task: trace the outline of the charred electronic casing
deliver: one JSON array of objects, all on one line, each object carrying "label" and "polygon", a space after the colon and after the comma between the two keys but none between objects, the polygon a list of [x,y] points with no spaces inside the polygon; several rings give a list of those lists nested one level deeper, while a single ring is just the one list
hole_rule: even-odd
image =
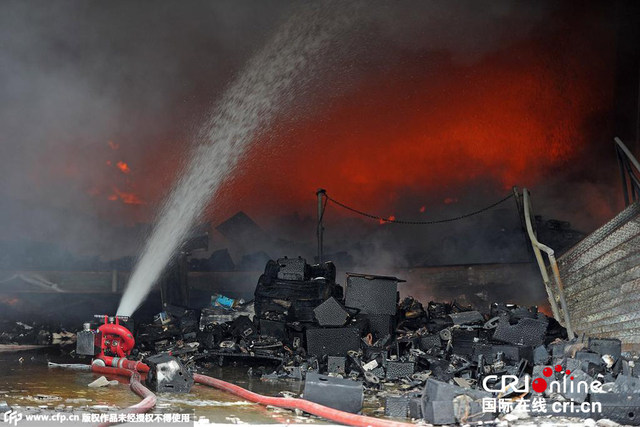
[{"label": "charred electronic casing", "polygon": [[150,369],[146,379],[146,383],[149,388],[156,392],[188,393],[194,383],[193,376],[178,359],[165,353],[149,357],[144,360]]}]

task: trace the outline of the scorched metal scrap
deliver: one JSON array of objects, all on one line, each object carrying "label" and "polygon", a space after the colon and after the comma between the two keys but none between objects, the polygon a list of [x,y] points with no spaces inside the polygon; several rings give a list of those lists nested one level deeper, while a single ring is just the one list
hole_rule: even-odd
[{"label": "scorched metal scrap", "polygon": [[[229,360],[251,364],[250,373],[268,379],[289,378],[306,380],[305,398],[354,412],[361,411],[364,393],[384,398],[386,416],[420,418],[436,424],[493,420],[497,416],[511,416],[513,409],[487,405],[492,399],[547,398],[530,415],[555,415],[598,418],[605,417],[627,424],[640,424],[640,402],[634,397],[640,390],[640,380],[633,360],[621,354],[620,340],[582,337],[569,342],[563,327],[536,309],[494,302],[485,313],[455,303],[430,302],[425,306],[413,298],[398,299],[398,285],[402,280],[394,277],[347,273],[346,290],[336,283],[336,268],[331,262],[311,266],[302,258],[284,258],[268,262],[257,283],[254,303],[215,304],[199,312],[169,305],[152,323],[138,327],[134,357],[153,361],[156,353],[168,352],[181,360],[181,365],[192,371],[211,361],[223,365]],[[574,381],[597,381],[603,385],[599,394],[592,390],[552,388],[569,374]],[[603,412],[583,411],[575,414],[567,405],[554,412],[554,403],[600,403]],[[332,399],[326,400],[327,390],[331,391]],[[540,380],[550,387],[542,389]]]}]

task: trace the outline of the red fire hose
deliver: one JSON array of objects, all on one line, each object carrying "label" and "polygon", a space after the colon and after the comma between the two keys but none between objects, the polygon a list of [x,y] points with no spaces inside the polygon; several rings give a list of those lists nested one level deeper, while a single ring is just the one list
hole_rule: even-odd
[{"label": "red fire hose", "polygon": [[[414,426],[414,424],[387,420],[345,412],[299,398],[287,398],[266,396],[255,393],[233,384],[201,374],[194,374],[193,377],[195,382],[222,390],[252,402],[264,405],[269,405],[292,410],[297,409],[341,424],[359,427],[403,427]],[[123,367],[107,367],[94,364],[89,368],[94,372],[109,375],[129,376],[130,380],[130,389],[139,396],[144,400],[128,408],[123,412],[130,413],[143,413],[152,409],[156,402],[156,396],[140,382],[140,372],[149,372],[149,367],[143,363],[122,359],[116,363]],[[102,423],[101,427],[109,425],[113,423]],[[56,365],[63,367],[72,367],[72,365]]]},{"label": "red fire hose", "polygon": [[[130,380],[130,389],[144,400],[127,408],[124,412],[127,413],[145,413],[152,409],[156,403],[156,395],[144,386],[140,381],[140,372],[126,368],[108,367],[99,366],[94,364],[90,367],[93,372],[109,375],[113,375],[128,376]],[[106,422],[100,424],[100,427],[105,427],[116,423]],[[149,369],[148,366],[141,363],[146,369],[147,373]],[[133,364],[136,364],[136,362],[127,361]],[[137,367],[144,369],[141,365]]]},{"label": "red fire hose", "polygon": [[[144,386],[140,381],[140,372],[145,373],[149,371],[149,367],[145,363],[131,361],[124,359],[120,359],[117,364],[121,367],[109,367],[103,366],[95,361],[91,365],[79,364],[60,364],[49,362],[47,366],[55,368],[63,368],[79,370],[89,370],[93,372],[108,375],[115,375],[129,377],[131,390],[143,399],[142,401],[124,410],[123,413],[145,413],[152,409],[156,403],[156,395]],[[109,422],[100,424],[101,427],[108,426],[115,423]]]},{"label": "red fire hose", "polygon": [[373,427],[402,427],[413,426],[415,424],[392,421],[354,414],[334,409],[302,399],[294,398],[286,398],[265,396],[255,393],[233,384],[200,374],[193,374],[195,382],[213,387],[233,394],[247,400],[264,405],[270,405],[288,409],[297,409],[341,424],[360,427],[370,426]]},{"label": "red fire hose", "polygon": [[128,369],[137,371],[141,373],[145,373],[149,372],[150,367],[142,362],[129,360],[125,358],[113,357],[107,356],[103,356],[99,359],[105,363],[105,365],[111,367]]}]

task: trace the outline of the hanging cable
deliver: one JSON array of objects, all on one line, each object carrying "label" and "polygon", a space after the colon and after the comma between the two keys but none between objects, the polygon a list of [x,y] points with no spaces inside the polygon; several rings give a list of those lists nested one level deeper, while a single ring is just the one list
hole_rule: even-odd
[{"label": "hanging cable", "polygon": [[400,220],[396,219],[388,218],[364,212],[349,206],[332,198],[327,194],[325,192],[326,201],[330,201],[340,207],[365,217],[383,222],[411,225],[427,225],[451,222],[463,219],[482,213],[495,207],[515,196],[512,192],[510,194],[496,202],[481,209],[468,213],[454,217],[439,220],[417,221]]}]

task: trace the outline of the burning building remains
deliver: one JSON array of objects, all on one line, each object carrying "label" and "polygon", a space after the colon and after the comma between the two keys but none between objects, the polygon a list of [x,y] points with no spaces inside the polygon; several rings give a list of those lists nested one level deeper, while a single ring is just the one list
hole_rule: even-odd
[{"label": "burning building remains", "polygon": [[[51,390],[58,379],[83,381],[93,374],[125,378],[142,401],[120,414],[108,407],[122,403],[97,399],[103,423],[129,421],[134,412],[164,412],[164,399],[191,398],[210,386],[266,406],[297,410],[342,424],[386,427],[416,421],[438,424],[509,423],[529,418],[613,420],[623,424],[640,424],[639,333],[640,164],[633,155],[639,144],[640,13],[637,1],[606,3],[528,1],[282,2],[193,2],[149,6],[143,1],[77,4],[73,0],[35,8],[25,2],[0,3],[0,95],[8,107],[0,110],[3,178],[0,182],[0,281],[0,350],[42,349],[49,365],[78,371],[45,370],[36,353],[30,358],[0,355],[26,368],[0,371],[0,387],[11,407],[1,403],[7,422],[21,422],[21,407],[31,386]],[[532,214],[530,191],[518,191],[514,183],[532,188],[547,220]],[[298,397],[278,396],[285,384],[296,383]],[[91,378],[90,387],[119,386],[104,378]],[[75,330],[75,350],[66,353],[73,335],[59,327],[64,322]],[[609,143],[615,136],[617,158],[621,174],[610,173],[617,162]],[[42,383],[17,381],[22,374],[43,378]],[[196,231],[198,222],[220,225]],[[613,188],[623,181],[623,198]]]},{"label": "burning building remains", "polygon": [[[336,269],[332,262],[310,265],[302,258],[284,258],[268,262],[256,285],[254,301],[239,301],[220,295],[213,296],[210,306],[199,310],[167,305],[152,323],[135,325],[135,345],[124,319],[97,319],[102,325],[94,329],[88,324],[78,335],[78,353],[96,357],[99,366],[144,367],[147,386],[155,392],[189,392],[194,381],[229,389],[202,376],[211,365],[226,366],[230,364],[244,366],[248,375],[276,383],[285,380],[304,381],[303,399],[346,413],[361,413],[364,402],[378,399],[381,410],[375,414],[387,417],[420,420],[435,424],[490,422],[499,416],[507,420],[532,417],[607,418],[625,424],[640,425],[640,404],[634,400],[640,386],[635,358],[623,353],[620,340],[579,337],[568,340],[566,328],[533,307],[521,307],[497,302],[480,311],[453,302],[422,302],[410,297],[399,300],[398,288],[405,281],[395,277],[347,272],[345,287],[336,284]],[[315,415],[328,416],[316,407]]]}]

